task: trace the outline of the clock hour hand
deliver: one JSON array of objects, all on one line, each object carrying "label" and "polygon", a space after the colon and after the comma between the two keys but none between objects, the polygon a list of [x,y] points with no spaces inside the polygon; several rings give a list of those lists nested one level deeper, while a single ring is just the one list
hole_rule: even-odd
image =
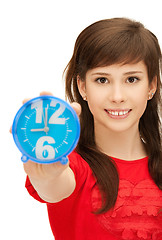
[{"label": "clock hour hand", "polygon": [[32,129],[29,131],[34,132],[42,132],[43,131],[47,133],[49,130],[49,128],[47,127],[43,127],[45,128],[37,129]]},{"label": "clock hour hand", "polygon": [[43,129],[31,129],[31,132],[35,132],[44,131],[44,127]]}]

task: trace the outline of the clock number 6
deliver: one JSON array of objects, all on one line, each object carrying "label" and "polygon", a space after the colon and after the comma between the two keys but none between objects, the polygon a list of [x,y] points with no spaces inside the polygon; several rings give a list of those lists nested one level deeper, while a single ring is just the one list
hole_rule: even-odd
[{"label": "clock number 6", "polygon": [[[52,115],[49,120],[49,124],[65,124],[65,118],[59,118],[63,113],[65,110],[65,106],[59,103],[60,105],[59,109],[56,110]],[[31,105],[31,109],[36,109],[36,123],[42,123],[43,111],[43,102],[42,100],[37,102],[36,102]],[[50,105],[51,107],[55,107],[57,104],[57,102],[53,101],[51,101]]]},{"label": "clock number 6", "polygon": [[45,137],[40,137],[37,142],[36,145],[36,156],[37,158],[42,160],[53,159],[55,158],[55,152],[54,148],[50,145],[44,145],[46,141],[49,144],[54,144],[55,142],[55,141],[52,137],[48,136],[43,136]]}]

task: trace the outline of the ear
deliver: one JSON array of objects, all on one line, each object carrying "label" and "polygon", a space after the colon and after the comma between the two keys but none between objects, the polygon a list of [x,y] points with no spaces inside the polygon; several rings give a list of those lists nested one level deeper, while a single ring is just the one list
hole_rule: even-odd
[{"label": "ear", "polygon": [[81,79],[79,75],[77,77],[77,84],[79,92],[83,99],[86,100],[86,85],[85,81]]},{"label": "ear", "polygon": [[155,94],[157,89],[157,76],[155,76],[152,81],[149,85],[149,100],[152,99],[152,98]]}]

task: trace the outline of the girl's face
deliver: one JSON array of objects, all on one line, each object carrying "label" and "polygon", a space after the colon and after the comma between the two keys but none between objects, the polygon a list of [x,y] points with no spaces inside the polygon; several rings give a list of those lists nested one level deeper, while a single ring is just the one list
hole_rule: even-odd
[{"label": "girl's face", "polygon": [[138,130],[139,121],[145,110],[151,93],[155,93],[156,89],[156,77],[149,86],[147,68],[143,61],[133,64],[124,64],[126,65],[116,64],[105,67],[100,67],[88,70],[86,74],[85,81],[81,81],[78,76],[78,87],[83,99],[86,95],[90,111],[93,115],[94,119],[94,123],[95,129],[99,131],[103,129],[115,132],[122,132],[127,130],[133,127]]}]

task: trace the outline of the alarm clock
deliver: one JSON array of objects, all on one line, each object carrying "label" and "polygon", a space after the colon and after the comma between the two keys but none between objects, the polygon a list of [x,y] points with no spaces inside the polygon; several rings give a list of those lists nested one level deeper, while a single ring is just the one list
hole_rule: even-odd
[{"label": "alarm clock", "polygon": [[19,110],[16,115],[13,122],[12,129],[13,138],[18,148],[22,154],[21,160],[26,163],[29,159],[35,162],[40,163],[51,163],[59,161],[63,164],[65,164],[68,162],[67,155],[71,153],[76,146],[79,139],[80,133],[80,125],[78,117],[76,113],[70,105],[66,102],[61,99],[57,98],[53,96],[39,96],[41,97],[34,98],[25,103]]}]

